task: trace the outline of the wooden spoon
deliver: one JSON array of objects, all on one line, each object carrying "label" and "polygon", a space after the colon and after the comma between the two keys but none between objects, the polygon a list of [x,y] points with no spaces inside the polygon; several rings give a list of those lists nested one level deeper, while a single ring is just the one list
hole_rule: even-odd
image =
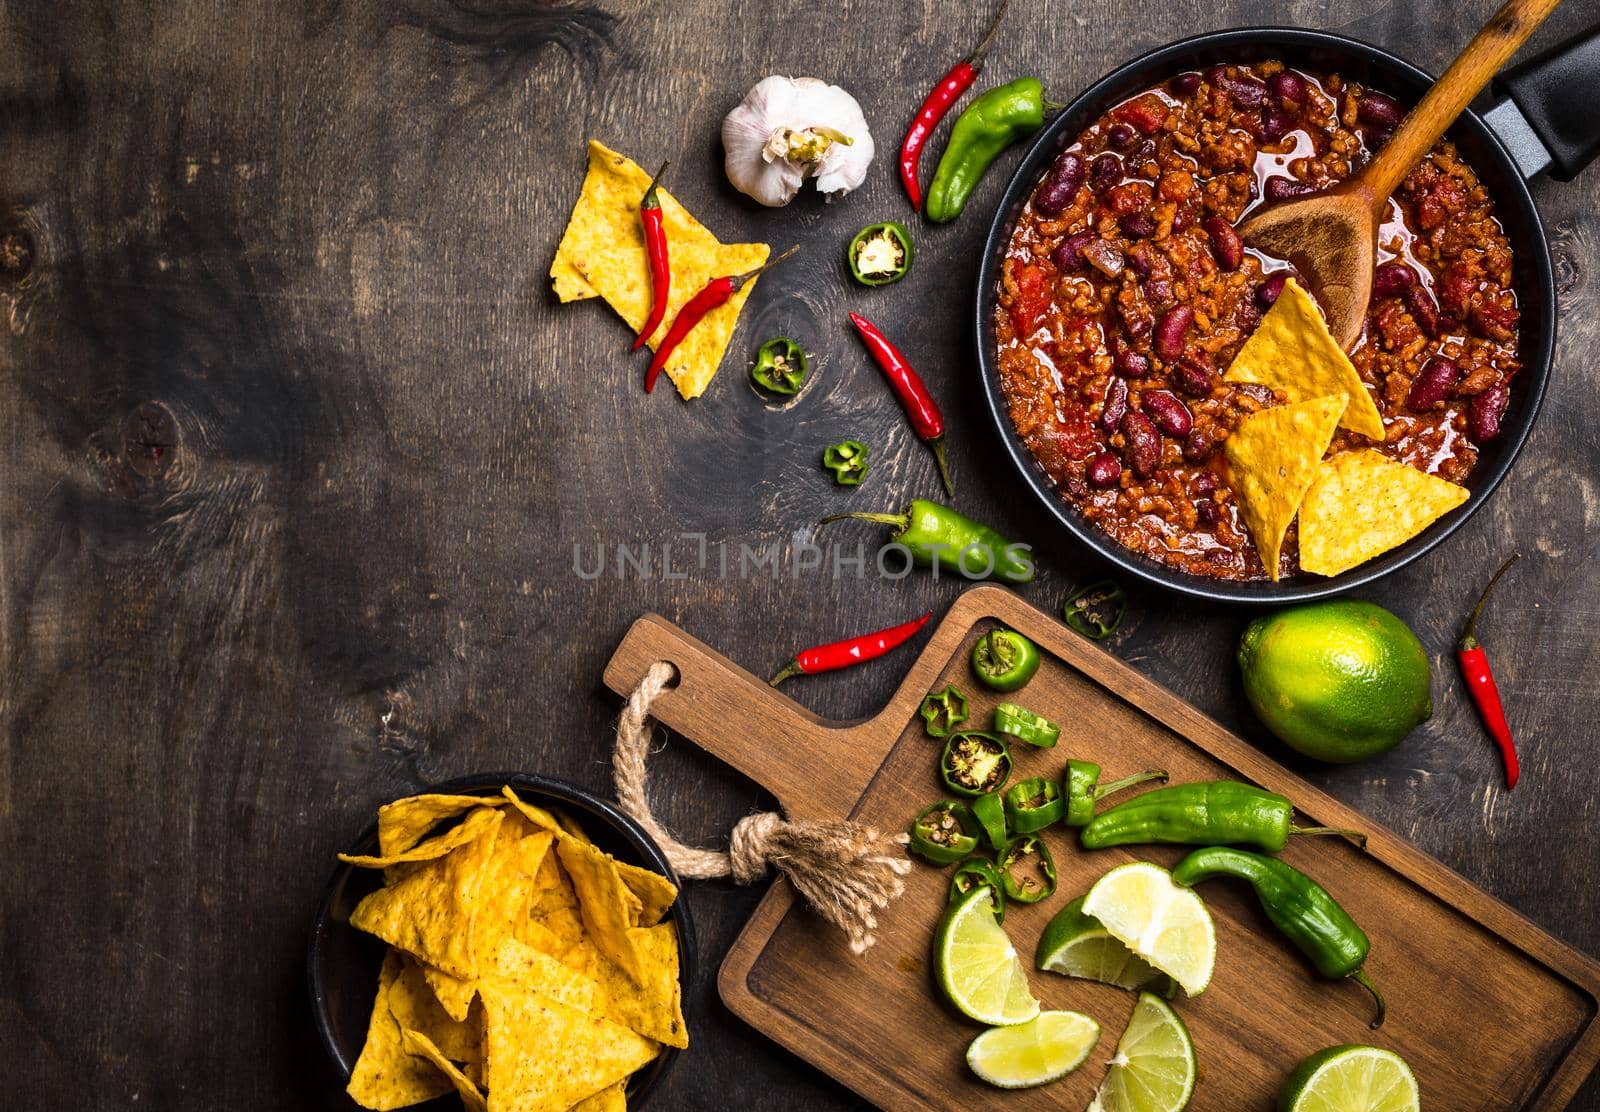
[{"label": "wooden spoon", "polygon": [[1276,204],[1250,217],[1238,230],[1247,243],[1266,253],[1292,262],[1310,283],[1336,340],[1348,351],[1360,337],[1369,300],[1376,261],[1377,233],[1391,194],[1493,76],[1555,8],[1561,0],[1508,0],[1398,127],[1389,140],[1359,175],[1325,192]]}]

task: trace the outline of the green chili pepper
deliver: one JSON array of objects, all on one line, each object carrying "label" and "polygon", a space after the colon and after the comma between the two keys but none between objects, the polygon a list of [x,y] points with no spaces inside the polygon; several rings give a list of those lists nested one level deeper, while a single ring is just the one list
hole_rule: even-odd
[{"label": "green chili pepper", "polygon": [[1158,779],[1165,781],[1168,775],[1165,771],[1155,770],[1134,774],[1101,787],[1098,783],[1101,766],[1091,761],[1073,759],[1068,761],[1063,778],[1063,788],[1066,798],[1065,826],[1084,827],[1093,819],[1095,804],[1102,798],[1140,783]]},{"label": "green chili pepper", "polygon": [[1102,640],[1112,635],[1121,624],[1127,610],[1127,598],[1122,588],[1114,582],[1103,581],[1081,589],[1069,598],[1063,608],[1063,619],[1073,630],[1093,640]]},{"label": "green chili pepper", "polygon": [[1057,880],[1054,863],[1044,842],[1035,834],[1024,834],[1011,841],[997,860],[997,868],[1000,873],[1006,898],[1019,903],[1032,904],[1047,898],[1055,892]]},{"label": "green chili pepper", "polygon": [[849,486],[860,485],[868,471],[869,448],[863,443],[855,440],[847,440],[827,447],[823,454],[823,466],[833,471],[836,484]]},{"label": "green chili pepper", "polygon": [[1037,648],[1029,639],[1014,631],[1003,629],[994,629],[981,636],[972,648],[971,661],[974,672],[984,684],[994,690],[1010,693],[1018,690],[1027,684],[1037,672],[1041,662]]},{"label": "green chili pepper", "polygon": [[921,811],[908,829],[910,851],[919,855],[933,865],[947,865],[966,857],[978,848],[975,822],[968,806],[958,801],[944,800],[930,805]]},{"label": "green chili pepper", "polygon": [[1311,878],[1281,860],[1238,849],[1214,847],[1194,851],[1173,869],[1173,880],[1185,888],[1215,876],[1230,876],[1250,881],[1268,918],[1312,963],[1323,977],[1330,979],[1352,978],[1373,994],[1377,1012],[1370,1026],[1377,1029],[1384,1022],[1386,1007],[1381,993],[1363,969],[1370,947],[1369,938],[1335,899]]},{"label": "green chili pepper", "polygon": [[1009,828],[1019,834],[1034,833],[1053,824],[1062,818],[1065,812],[1065,803],[1060,789],[1054,781],[1045,777],[1033,777],[1018,782],[1007,789],[1004,795],[1004,805]]},{"label": "green chili pepper", "polygon": [[1235,781],[1212,781],[1169,786],[1146,793],[1111,808],[1093,819],[1081,832],[1082,846],[1093,849],[1132,844],[1161,843],[1199,845],[1251,844],[1271,853],[1282,851],[1289,835],[1344,835],[1365,846],[1366,835],[1358,831],[1324,827],[1299,827],[1292,825],[1293,805],[1286,797]]},{"label": "green chili pepper", "polygon": [[895,221],[886,221],[863,228],[850,242],[847,252],[847,259],[852,275],[857,282],[870,287],[882,286],[898,281],[909,272],[915,253],[910,233],[904,225]]},{"label": "green chili pepper", "polygon": [[751,371],[751,378],[761,388],[769,392],[782,395],[795,395],[806,380],[808,362],[806,353],[798,344],[788,338],[778,337],[764,343],[758,350],[756,361]]},{"label": "green chili pepper", "polygon": [[994,732],[1017,738],[1032,746],[1044,748],[1054,747],[1059,737],[1060,727],[1042,716],[1013,703],[1002,703],[996,706],[994,714]]},{"label": "green chili pepper", "polygon": [[945,744],[940,765],[942,780],[951,790],[963,796],[974,797],[1000,789],[1010,777],[1011,761],[1008,748],[1004,740],[992,734],[978,731],[953,733]]},{"label": "green chili pepper", "polygon": [[947,685],[943,690],[927,695],[922,702],[919,713],[924,721],[927,733],[932,737],[941,739],[949,736],[956,726],[968,719],[969,705],[967,697],[952,685]]},{"label": "green chili pepper", "polygon": [[1015,141],[1039,129],[1044,119],[1043,86],[1037,78],[1024,77],[984,92],[957,119],[928,191],[925,212],[930,221],[943,224],[959,216],[977,184],[996,158]]},{"label": "green chili pepper", "polygon": [[1007,827],[1007,818],[1001,791],[997,789],[978,796],[972,800],[971,811],[983,831],[989,847],[997,853],[1003,850],[1009,840],[1010,834]]},{"label": "green chili pepper", "polygon": [[907,548],[914,563],[945,569],[971,579],[995,578],[1014,585],[1026,584],[1033,579],[1036,569],[1031,557],[1031,545],[1012,543],[991,528],[974,521],[950,508],[928,500],[913,499],[903,514],[853,513],[833,515],[822,519],[822,525],[848,519],[869,521],[894,527],[891,541]]},{"label": "green chili pepper", "polygon": [[994,865],[985,858],[974,856],[964,861],[954,872],[949,889],[948,901],[952,903],[976,887],[985,886],[990,889],[993,909],[996,921],[1003,923],[1005,911],[1005,896],[1001,878]]}]

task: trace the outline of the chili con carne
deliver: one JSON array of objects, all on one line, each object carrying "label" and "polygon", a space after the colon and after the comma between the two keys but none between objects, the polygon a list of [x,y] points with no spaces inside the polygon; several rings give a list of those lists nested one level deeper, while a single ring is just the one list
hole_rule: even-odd
[{"label": "chili con carne", "polygon": [[852,486],[859,485],[865,478],[869,468],[868,460],[869,450],[864,443],[854,440],[847,440],[827,447],[823,454],[823,465],[833,472],[835,481],[838,485]]},{"label": "chili con carne", "polygon": [[640,204],[640,217],[652,283],[652,305],[648,316],[630,350],[636,351],[643,346],[660,325],[666,311],[670,292],[670,264],[668,244],[664,226],[664,214],[659,200],[658,185],[669,164],[664,161],[644,194]]},{"label": "chili con carne", "polygon": [[1043,123],[1045,106],[1042,83],[1035,77],[1022,77],[981,94],[957,119],[928,191],[926,217],[936,223],[950,222],[961,214],[979,180],[1002,152],[1019,139],[1037,130]]},{"label": "chili con carne", "polygon": [[771,393],[788,396],[796,394],[804,384],[808,370],[808,355],[798,343],[785,337],[777,337],[762,344],[758,350],[756,360],[751,370],[752,381],[759,387]]},{"label": "chili con carne", "polygon": [[1071,595],[1063,606],[1063,618],[1067,625],[1075,631],[1093,640],[1107,639],[1119,628],[1126,614],[1127,598],[1124,589],[1115,582],[1107,580],[1088,586]]},{"label": "chili con carne", "polygon": [[1058,725],[1041,715],[1013,703],[1002,703],[996,706],[994,714],[994,732],[1017,738],[1032,746],[1043,748],[1054,747],[1061,731]]},{"label": "chili con carne", "polygon": [[1054,781],[1045,777],[1030,777],[1011,786],[1004,792],[1004,805],[1009,828],[1017,834],[1034,833],[1059,821],[1065,813],[1065,802],[1060,789]]},{"label": "chili con carne", "polygon": [[915,818],[908,830],[908,849],[935,865],[948,865],[967,857],[978,848],[974,822],[969,808],[959,801],[943,800],[934,803],[923,809]]},{"label": "chili con carne", "polygon": [[1469,617],[1457,646],[1458,662],[1467,683],[1469,693],[1485,727],[1496,742],[1503,760],[1508,791],[1516,786],[1520,773],[1519,758],[1493,674],[1485,651],[1476,636],[1477,623],[1491,592],[1500,578],[1520,557],[1514,553],[1490,578]]},{"label": "chili con carne", "polygon": [[[995,578],[1016,586],[1032,581],[1036,569],[1030,555],[1030,545],[1011,542],[991,528],[974,521],[945,505],[922,499],[913,499],[902,514],[866,513],[855,512],[827,516],[818,524],[825,525],[844,520],[861,520],[892,526],[891,541],[907,549],[915,563],[955,572],[969,579]],[[968,567],[969,563],[976,564],[980,557],[982,562],[978,571]]]},{"label": "chili con carne", "polygon": [[979,731],[953,733],[947,741],[941,757],[940,769],[943,782],[955,793],[970,798],[1000,790],[1009,778],[1011,769],[1009,750],[1004,740],[992,734]]},{"label": "chili con carne", "polygon": [[889,382],[916,433],[932,449],[943,487],[948,497],[954,498],[953,484],[949,473],[943,437],[945,428],[942,412],[921,378],[900,350],[871,322],[853,311],[849,316],[858,333]]},{"label": "chili con carne", "polygon": [[898,281],[909,272],[915,253],[910,233],[903,224],[896,221],[885,221],[862,228],[851,241],[847,250],[847,261],[853,278],[862,285],[873,287],[888,285]]},{"label": "chili con carne", "polygon": [[1335,835],[1349,837],[1364,847],[1367,835],[1356,830],[1324,827],[1299,827],[1292,824],[1293,804],[1288,798],[1244,783],[1222,780],[1168,786],[1139,795],[1096,816],[1082,831],[1081,842],[1085,848],[1096,849],[1122,845],[1157,843],[1200,845],[1252,844],[1272,854],[1283,850],[1290,835]]},{"label": "chili con carne", "polygon": [[1064,822],[1068,827],[1085,827],[1094,817],[1094,809],[1099,800],[1138,784],[1155,780],[1166,781],[1168,774],[1163,770],[1152,770],[1136,773],[1104,785],[1099,784],[1101,766],[1094,762],[1070,758],[1063,775],[1063,788],[1066,799]]},{"label": "chili con carne", "polygon": [[772,686],[777,686],[787,679],[797,675],[809,675],[849,667],[875,659],[902,645],[919,631],[931,617],[931,611],[919,618],[899,625],[835,642],[802,650],[769,681]]},{"label": "chili con carne", "polygon": [[744,273],[714,278],[682,306],[656,351],[647,371],[644,390],[652,393],[661,372],[672,353],[707,314],[726,303],[749,281],[791,256],[800,248],[796,245],[760,266]]},{"label": "chili con carne", "polygon": [[997,788],[972,799],[971,809],[983,831],[989,847],[997,853],[1003,850],[1010,837],[1008,829],[1002,794]]},{"label": "chili con carne", "polygon": [[1026,904],[1038,903],[1055,893],[1057,882],[1057,873],[1047,845],[1035,834],[1023,834],[1011,841],[997,860],[997,869],[1000,874],[1006,898],[1010,901]]},{"label": "chili con carne", "polygon": [[993,690],[1009,693],[1019,690],[1031,680],[1040,667],[1041,659],[1037,648],[1029,639],[1014,631],[1005,629],[995,629],[987,632],[975,643],[971,653],[972,668],[980,681]]},{"label": "chili con carne", "polygon": [[1003,923],[1005,911],[1005,896],[1002,880],[994,865],[983,857],[970,857],[959,865],[952,876],[947,901],[952,903],[975,888],[981,886],[989,887],[991,894],[992,905],[996,921]]}]

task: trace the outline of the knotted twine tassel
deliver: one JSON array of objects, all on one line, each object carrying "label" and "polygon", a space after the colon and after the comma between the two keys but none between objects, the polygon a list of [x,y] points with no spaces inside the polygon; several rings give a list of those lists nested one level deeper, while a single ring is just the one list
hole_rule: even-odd
[{"label": "knotted twine tassel", "polygon": [[875,913],[904,891],[903,875],[912,867],[903,850],[907,835],[884,835],[874,828],[849,821],[790,821],[773,812],[750,815],[733,826],[728,853],[686,846],[677,841],[652,815],[646,796],[646,759],[655,724],[648,711],[675,674],[670,663],[654,663],[628,699],[618,723],[614,760],[615,787],[622,807],[651,835],[680,876],[699,879],[731,876],[737,884],[751,884],[776,867],[817,913],[846,932],[851,951],[859,955],[874,944]]}]

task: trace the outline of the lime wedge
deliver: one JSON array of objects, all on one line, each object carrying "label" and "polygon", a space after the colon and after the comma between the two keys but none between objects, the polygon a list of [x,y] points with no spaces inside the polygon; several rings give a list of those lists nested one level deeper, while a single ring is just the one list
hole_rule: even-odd
[{"label": "lime wedge", "polygon": [[1079,897],[1062,908],[1046,926],[1036,950],[1035,963],[1039,969],[1073,977],[1092,980],[1131,990],[1150,990],[1170,999],[1176,994],[1177,985],[1171,978],[1155,969],[1110,935],[1100,922],[1082,911],[1084,897]]},{"label": "lime wedge", "polygon": [[1420,1105],[1418,1085],[1412,1072],[1402,1058],[1391,1051],[1369,1046],[1344,1045],[1329,1048],[1312,1055],[1299,1065],[1282,1088],[1278,1106],[1281,1112],[1418,1112]]},{"label": "lime wedge", "polygon": [[988,886],[977,886],[949,906],[934,939],[936,978],[952,1004],[965,1015],[986,1025],[1007,1026],[1024,1023],[1038,1016],[1040,1008],[1029,987],[1025,967],[1004,929],[995,920]]},{"label": "lime wedge", "polygon": [[1188,1104],[1196,1082],[1197,1066],[1193,1045],[1185,1025],[1169,1004],[1147,991],[1141,994],[1128,1024],[1121,1037],[1107,1074],[1086,1112],[1179,1112]]},{"label": "lime wedge", "polygon": [[982,1080],[997,1087],[1011,1089],[1037,1086],[1056,1080],[1080,1066],[1097,1045],[1100,1035],[1100,1025],[1088,1016],[1073,1011],[1042,1011],[1032,1020],[1018,1025],[992,1028],[976,1037],[970,1045],[966,1057],[969,1068]]},{"label": "lime wedge", "polygon": [[1176,885],[1167,869],[1143,861],[1115,868],[1102,877],[1085,896],[1081,911],[1099,921],[1107,932],[1148,964],[1176,980],[1190,997],[1200,994],[1211,981],[1216,952],[1215,928],[1210,915],[1196,893]]}]

